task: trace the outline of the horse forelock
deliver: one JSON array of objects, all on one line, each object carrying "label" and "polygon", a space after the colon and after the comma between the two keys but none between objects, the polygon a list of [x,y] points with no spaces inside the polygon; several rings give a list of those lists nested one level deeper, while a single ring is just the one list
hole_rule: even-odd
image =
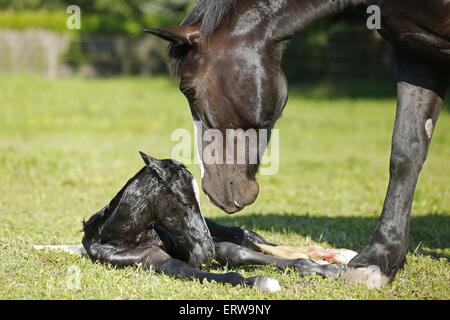
[{"label": "horse forelock", "polygon": [[185,19],[181,23],[181,25],[189,25],[200,24],[200,29],[202,36],[206,39],[210,37],[221,23],[225,17],[233,8],[238,0],[199,0]]},{"label": "horse forelock", "polygon": [[[194,6],[192,10],[180,24],[182,26],[195,25],[199,25],[202,38],[207,41],[223,21],[226,16],[234,7],[237,1],[238,0],[199,0]],[[169,45],[169,70],[172,76],[176,77],[180,77],[180,70],[183,59],[187,52],[188,48],[185,46],[174,45],[173,43]]]}]

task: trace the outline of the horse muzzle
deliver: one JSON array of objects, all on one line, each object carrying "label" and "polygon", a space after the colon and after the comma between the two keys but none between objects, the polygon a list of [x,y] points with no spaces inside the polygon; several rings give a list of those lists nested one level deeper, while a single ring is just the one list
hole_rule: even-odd
[{"label": "horse muzzle", "polygon": [[228,213],[232,214],[241,210],[245,207],[252,204],[256,200],[259,193],[259,186],[255,179],[249,179],[245,173],[240,173],[239,170],[234,170],[233,166],[224,166],[221,168],[218,166],[213,169],[208,167],[202,180],[202,187],[204,191],[211,203]]}]

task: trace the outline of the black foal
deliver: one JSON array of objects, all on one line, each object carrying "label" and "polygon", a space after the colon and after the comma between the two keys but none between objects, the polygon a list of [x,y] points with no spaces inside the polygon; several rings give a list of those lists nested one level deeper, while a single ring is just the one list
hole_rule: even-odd
[{"label": "black foal", "polygon": [[217,274],[200,271],[197,267],[210,265],[213,260],[232,266],[247,265],[275,265],[281,268],[295,267],[302,274],[316,273],[326,277],[339,276],[346,266],[337,264],[321,265],[307,259],[284,259],[260,253],[257,244],[270,244],[255,232],[233,227],[225,227],[204,219],[201,213],[198,200],[198,187],[194,178],[184,165],[168,160],[158,160],[141,153],[146,165],[132,178],[127,183],[109,204],[84,223],[83,245],[92,260],[120,267],[140,265],[168,274],[180,277],[213,280],[217,282],[235,285],[242,284],[259,288],[264,291],[275,291],[280,289],[277,280],[266,277],[256,277],[246,278],[235,272]]}]

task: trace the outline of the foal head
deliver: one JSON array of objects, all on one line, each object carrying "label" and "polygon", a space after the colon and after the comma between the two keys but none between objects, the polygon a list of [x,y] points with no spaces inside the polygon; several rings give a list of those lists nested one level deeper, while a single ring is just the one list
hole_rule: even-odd
[{"label": "foal head", "polygon": [[197,148],[202,151],[207,145],[220,144],[220,149],[225,150],[217,162],[205,162],[204,155],[200,154],[202,165],[202,186],[204,191],[215,205],[229,213],[233,213],[254,202],[258,196],[259,188],[255,178],[260,160],[265,148],[258,145],[258,160],[250,163],[248,155],[244,162],[237,162],[236,153],[231,155],[233,162],[225,161],[225,156],[230,156],[228,146],[234,146],[233,150],[244,148],[244,154],[249,155],[249,145],[239,145],[236,139],[227,138],[226,129],[242,129],[246,131],[250,129],[267,129],[270,137],[270,132],[280,115],[287,100],[287,83],[283,72],[280,67],[281,57],[286,41],[272,39],[270,34],[265,33],[263,27],[265,17],[252,9],[252,1],[220,0],[222,1],[200,0],[191,13],[180,26],[166,29],[149,29],[145,30],[171,42],[169,55],[171,72],[180,78],[180,89],[188,99],[192,116],[198,130],[216,129],[221,132],[223,139],[216,141],[207,141],[197,134]]},{"label": "foal head", "polygon": [[162,185],[157,189],[162,190],[156,197],[157,200],[153,202],[155,218],[169,233],[175,243],[177,251],[181,254],[183,259],[187,260],[191,266],[198,266],[202,264],[208,264],[214,257],[214,246],[210,232],[202,215],[199,205],[198,190],[198,186],[195,179],[192,175],[182,164],[176,163],[172,160],[158,160],[143,153],[140,153],[147,166],[156,174],[158,179]]}]

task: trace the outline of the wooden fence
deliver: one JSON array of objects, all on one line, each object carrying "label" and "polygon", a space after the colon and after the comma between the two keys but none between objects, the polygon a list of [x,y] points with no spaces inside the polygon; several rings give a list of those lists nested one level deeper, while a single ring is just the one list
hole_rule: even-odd
[{"label": "wooden fence", "polygon": [[[119,35],[83,35],[65,34],[44,30],[30,30],[20,31],[0,29],[0,73],[31,72],[43,74],[52,77],[72,75],[76,74],[91,77],[117,75],[123,74],[128,75],[144,74],[148,75],[165,73],[167,46],[165,42],[149,35],[134,37]],[[326,43],[319,45],[309,42],[301,35],[297,36],[288,48],[284,61],[284,68],[290,80],[295,81],[328,78],[392,78],[394,73],[392,51],[388,44],[375,33],[364,28],[348,26],[330,29]]]}]

